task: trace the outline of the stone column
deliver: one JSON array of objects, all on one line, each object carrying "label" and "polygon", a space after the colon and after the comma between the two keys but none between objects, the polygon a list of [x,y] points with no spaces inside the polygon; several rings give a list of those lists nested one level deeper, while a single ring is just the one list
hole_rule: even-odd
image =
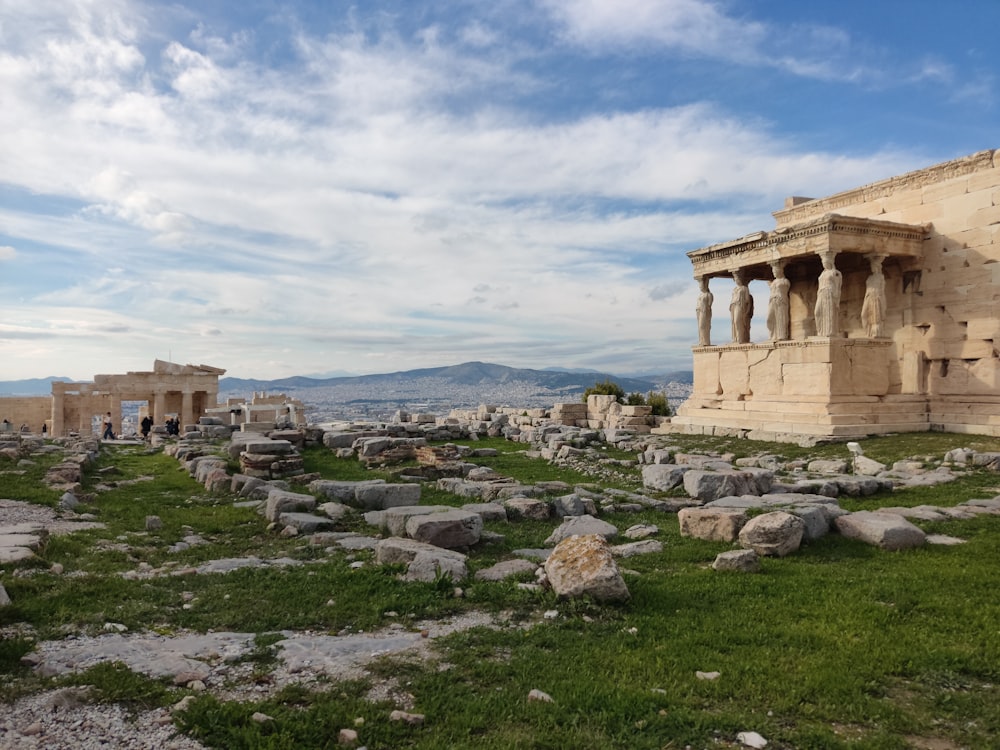
[{"label": "stone column", "polygon": [[112,416],[112,429],[116,436],[121,436],[122,426],[121,399],[118,394],[110,394],[109,399],[110,409]]},{"label": "stone column", "polygon": [[866,282],[866,289],[861,312],[861,319],[867,338],[879,338],[884,336],[884,326],[886,302],[885,289],[885,279],[882,268],[883,262],[887,256],[883,254],[870,254],[865,256],[870,263],[871,273]]},{"label": "stone column", "polygon": [[181,425],[191,424],[195,422],[193,411],[193,393],[189,388],[185,388],[182,392],[182,402],[181,413],[179,416]]},{"label": "stone column", "polygon": [[750,342],[750,328],[753,311],[753,299],[748,288],[743,270],[735,270],[732,275],[736,285],[732,294],[730,306],[732,329],[732,342],[738,344],[745,344]]},{"label": "stone column", "polygon": [[784,260],[777,260],[770,263],[774,278],[770,284],[769,302],[767,317],[767,324],[770,341],[788,340],[790,329],[789,295],[790,281],[784,276]]},{"label": "stone column", "polygon": [[714,299],[713,295],[709,290],[709,279],[705,275],[697,278],[700,289],[696,307],[699,346],[711,346],[711,326],[712,306]]},{"label": "stone column", "polygon": [[842,274],[835,267],[836,252],[827,250],[819,253],[824,269],[819,277],[817,295],[814,312],[816,335],[823,337],[832,337],[839,334],[839,312],[842,283]]},{"label": "stone column", "polygon": [[64,399],[64,391],[61,386],[53,383],[52,398],[52,430],[49,437],[63,437],[65,432]]},{"label": "stone column", "polygon": [[166,411],[166,395],[161,386],[154,392],[153,413],[152,418],[154,421],[154,425],[160,425],[164,424]]}]

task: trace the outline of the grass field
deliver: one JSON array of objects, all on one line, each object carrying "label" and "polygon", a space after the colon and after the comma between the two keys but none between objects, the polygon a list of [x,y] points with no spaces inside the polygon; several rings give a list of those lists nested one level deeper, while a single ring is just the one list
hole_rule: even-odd
[{"label": "grass field", "polygon": [[[664,551],[622,561],[632,598],[621,606],[559,601],[550,593],[520,590],[514,583],[463,582],[464,596],[455,598],[451,582],[402,583],[395,568],[351,567],[349,556],[278,536],[253,510],[234,508],[231,497],[209,496],[169,457],[133,447],[105,451],[87,476],[92,484],[103,467],[116,466],[115,479],[153,478],[100,493],[90,508],[108,527],[53,538],[35,564],[5,567],[1,580],[15,603],[0,610],[0,683],[4,700],[55,684],[30,674],[18,661],[39,640],[100,631],[105,622],[121,623],[133,631],[235,630],[261,634],[257,670],[268,673],[278,630],[360,631],[474,610],[490,612],[496,624],[439,638],[433,660],[381,659],[369,678],[308,690],[292,685],[259,703],[235,703],[201,692],[177,720],[181,729],[218,748],[316,748],[337,746],[337,732],[362,716],[361,743],[371,748],[733,748],[738,731],[753,730],[767,738],[770,748],[994,748],[1000,746],[1000,612],[996,578],[1000,561],[1000,516],[918,526],[965,539],[964,545],[888,553],[831,534],[785,559],[764,559],[760,574],[722,574],[709,569],[716,554],[730,546],[680,537],[675,516],[650,511],[604,516],[621,529],[641,522],[658,524]],[[1000,495],[1000,475],[972,469],[951,484],[842,501],[850,511],[890,505],[954,505],[970,498]],[[98,685],[98,699],[130,702],[137,707],[172,704],[188,692],[109,665],[72,678],[72,682]],[[884,462],[911,457],[938,460],[954,446],[1000,451],[1000,441],[972,436],[921,434],[864,440],[865,454]],[[265,557],[289,556],[307,563],[294,568],[237,571],[229,574],[126,580],[119,575],[140,565],[184,564],[249,554]],[[524,456],[522,445],[489,439],[475,445],[498,448],[500,456],[479,461],[521,481],[593,482],[593,478]],[[471,554],[470,570],[486,567],[520,547],[541,547],[554,522],[488,523],[505,538]],[[717,450],[742,456],[765,451],[793,458],[847,456],[842,444],[809,449],[733,440],[677,438],[686,451]],[[385,720],[394,705],[364,699],[370,684],[388,680],[412,697],[413,710],[427,717],[420,727]],[[382,476],[320,448],[305,452],[307,470],[343,480]],[[47,462],[41,460],[25,474],[4,482],[3,497],[53,505],[59,494],[39,488]],[[427,487],[422,502],[460,505],[461,499]],[[192,532],[208,542],[174,554],[167,548]],[[146,533],[143,519],[153,513],[163,518],[163,530]],[[528,701],[532,688],[548,693],[553,703]],[[256,710],[275,718],[265,725],[249,719]],[[640,485],[638,468],[622,483]],[[720,672],[715,680],[698,679],[697,672]],[[48,570],[56,562],[67,572],[56,576]]]}]

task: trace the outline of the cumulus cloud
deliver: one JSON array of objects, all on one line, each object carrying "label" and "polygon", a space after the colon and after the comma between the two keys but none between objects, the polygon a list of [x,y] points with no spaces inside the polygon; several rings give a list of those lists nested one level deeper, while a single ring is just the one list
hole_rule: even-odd
[{"label": "cumulus cloud", "polygon": [[17,257],[17,252],[15,248],[10,246],[0,246],[0,261],[11,260]]}]

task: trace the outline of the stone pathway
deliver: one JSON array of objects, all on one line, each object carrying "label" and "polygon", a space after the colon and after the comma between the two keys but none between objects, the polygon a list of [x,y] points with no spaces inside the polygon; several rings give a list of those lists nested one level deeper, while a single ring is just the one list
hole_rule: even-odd
[{"label": "stone pathway", "polygon": [[47,536],[65,534],[84,529],[103,527],[104,524],[86,519],[73,520],[74,513],[59,515],[55,510],[46,506],[8,499],[0,499],[0,563],[14,562],[31,558],[37,550],[43,546]]}]

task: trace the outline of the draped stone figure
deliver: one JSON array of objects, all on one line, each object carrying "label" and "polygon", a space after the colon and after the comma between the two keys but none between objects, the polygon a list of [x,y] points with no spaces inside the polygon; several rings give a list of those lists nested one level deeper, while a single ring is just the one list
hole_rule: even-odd
[{"label": "draped stone figure", "polygon": [[784,340],[789,339],[790,331],[789,293],[790,282],[784,275],[784,261],[774,261],[770,263],[774,278],[769,287],[769,300],[767,318],[767,325],[771,341]]},{"label": "draped stone figure", "polygon": [[842,283],[842,274],[834,266],[835,253],[828,251],[820,254],[824,269],[819,278],[816,302],[814,309],[814,317],[817,336],[830,337],[836,335],[839,318],[839,311]]},{"label": "draped stone figure", "polygon": [[866,289],[861,312],[861,319],[866,331],[866,336],[870,338],[878,338],[884,336],[884,324],[886,303],[885,288],[885,279],[882,269],[883,256],[875,256],[869,258],[871,273],[866,282]]},{"label": "draped stone figure", "polygon": [[698,278],[699,285],[701,290],[697,302],[696,308],[699,342],[699,346],[711,346],[711,325],[712,305],[714,300],[714,296],[709,290],[707,277],[702,276]]},{"label": "draped stone figure", "polygon": [[742,271],[733,271],[733,277],[736,284],[732,294],[730,308],[732,327],[732,342],[740,344],[750,343],[750,326],[753,313],[753,299],[750,293]]}]

